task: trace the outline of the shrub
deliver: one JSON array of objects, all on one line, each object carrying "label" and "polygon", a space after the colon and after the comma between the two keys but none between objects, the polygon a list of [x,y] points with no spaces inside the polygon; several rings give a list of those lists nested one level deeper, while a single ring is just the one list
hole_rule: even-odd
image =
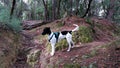
[{"label": "shrub", "polygon": [[91,25],[92,25],[92,20],[88,18],[86,18],[85,21],[87,23]]},{"label": "shrub", "polygon": [[22,30],[22,26],[20,25],[21,21],[18,19],[14,17],[13,17],[10,23],[7,23],[9,27],[13,29],[13,30],[18,32]]},{"label": "shrub", "polygon": [[80,26],[79,29],[79,31],[74,33],[73,36],[73,38],[74,42],[79,43],[77,42],[86,43],[90,42],[94,39],[92,37],[93,33],[92,35],[92,30],[88,27],[84,26]]},{"label": "shrub", "polygon": [[10,11],[6,8],[0,5],[0,27],[5,28],[9,28],[13,30],[18,32],[22,30],[22,28],[20,24],[21,21],[16,17],[14,15],[11,20],[10,17]]},{"label": "shrub", "polygon": [[68,43],[67,43],[66,39],[63,39],[57,43],[56,46],[56,50],[61,50],[67,47],[68,47]]}]

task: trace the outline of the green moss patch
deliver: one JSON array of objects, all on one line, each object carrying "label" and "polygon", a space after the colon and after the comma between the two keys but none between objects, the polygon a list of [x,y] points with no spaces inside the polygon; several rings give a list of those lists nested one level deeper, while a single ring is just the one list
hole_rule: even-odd
[{"label": "green moss patch", "polygon": [[80,68],[80,65],[78,64],[73,63],[75,64],[64,64],[64,68]]},{"label": "green moss patch", "polygon": [[60,22],[58,22],[57,26],[60,27],[64,26],[64,23]]},{"label": "green moss patch", "polygon": [[79,42],[84,43],[92,42],[93,40],[93,36],[92,38],[93,34],[92,31],[89,27],[85,26],[80,26],[79,29],[79,31],[74,33],[73,36],[73,41],[77,43]]},{"label": "green moss patch", "polygon": [[57,43],[56,46],[56,50],[61,50],[67,47],[68,47],[68,43],[67,43],[66,39],[63,39]]}]

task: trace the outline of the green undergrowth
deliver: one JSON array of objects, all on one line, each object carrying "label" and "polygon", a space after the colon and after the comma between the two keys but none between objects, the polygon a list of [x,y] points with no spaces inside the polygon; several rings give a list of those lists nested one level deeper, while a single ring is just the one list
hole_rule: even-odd
[{"label": "green undergrowth", "polygon": [[21,22],[19,18],[14,15],[13,15],[11,19],[10,17],[10,12],[8,8],[4,7],[0,4],[0,8],[4,8],[0,10],[0,27],[4,28],[5,29],[10,29],[15,31],[18,32],[22,30]]},{"label": "green undergrowth", "polygon": [[34,68],[35,64],[38,62],[38,59],[40,55],[41,51],[38,49],[32,49],[27,56],[27,63],[32,67],[30,68]]},{"label": "green undergrowth", "polygon": [[[58,51],[68,47],[68,44],[66,40],[64,39],[62,40],[55,45],[55,50]],[[51,44],[47,42],[46,45],[47,51],[51,51]]]},{"label": "green undergrowth", "polygon": [[65,25],[61,22],[58,22],[57,26],[60,27],[64,26]]},{"label": "green undergrowth", "polygon": [[76,43],[81,42],[82,43],[86,43],[94,41],[93,40],[93,36],[92,38],[93,35],[92,30],[88,27],[84,26],[80,26],[79,29],[79,31],[74,33],[73,36],[73,41]]},{"label": "green undergrowth", "polygon": [[56,50],[61,50],[67,47],[68,47],[68,43],[67,43],[66,39],[64,39],[62,40],[56,44]]},{"label": "green undergrowth", "polygon": [[64,64],[63,68],[98,68],[97,64],[95,63],[97,62],[94,62],[92,63],[87,66],[81,66],[81,65],[77,63],[73,63],[69,64],[68,63]]},{"label": "green undergrowth", "polygon": [[81,68],[79,64],[75,63],[71,64],[66,63],[66,65],[65,63],[63,68]]}]

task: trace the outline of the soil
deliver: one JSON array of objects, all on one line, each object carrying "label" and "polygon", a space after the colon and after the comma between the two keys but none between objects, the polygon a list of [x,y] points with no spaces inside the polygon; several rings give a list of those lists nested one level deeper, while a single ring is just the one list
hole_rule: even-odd
[{"label": "soil", "polygon": [[[106,45],[115,40],[117,39],[113,37],[111,37],[111,35],[106,34],[104,31],[98,33],[100,33],[103,35],[98,34],[101,36],[97,37],[98,39],[93,41],[93,42],[88,43],[84,43],[80,44],[80,43],[75,44],[75,47],[70,50],[72,51],[68,52],[66,50],[68,49],[64,49],[60,51],[56,51],[54,56],[50,56],[49,54],[46,56],[43,54],[40,55],[40,60],[41,59],[46,60],[48,64],[50,63],[54,65],[55,63],[58,67],[59,68],[63,68],[65,64],[79,64],[81,66],[86,66],[88,67],[93,64],[97,68],[120,68],[120,45],[119,43],[119,47],[115,47],[114,45],[109,47],[103,47]],[[63,26],[57,27],[55,26],[58,26],[60,22],[58,21],[53,22],[45,25],[43,25],[32,30],[27,30],[23,32],[28,36],[28,35],[33,38],[31,40],[29,39],[23,39],[26,41],[23,41],[25,48],[37,48],[41,50],[42,52],[45,51],[45,45],[47,41],[47,39],[43,40],[45,42],[43,43],[42,44],[39,40],[40,37],[38,36],[41,36],[42,31],[44,27],[51,27],[52,31],[60,31],[67,30],[71,30],[75,27],[71,24],[75,24],[88,26],[87,22],[86,24],[85,21],[86,20],[77,17],[73,17],[71,18],[67,18],[64,20],[65,22]],[[26,56],[22,57],[18,56],[22,59],[25,59],[23,60],[18,60],[16,63],[16,68],[29,68],[26,63]],[[107,24],[106,27],[107,26],[112,27],[111,24],[109,24],[107,23],[111,23],[110,22],[106,20],[101,20],[94,18],[91,19],[100,23],[101,21],[105,27],[105,24]],[[43,63],[42,64],[41,60],[36,64],[36,67],[34,68],[43,68],[41,67]],[[33,43],[29,43],[30,40]],[[43,58],[41,58],[42,55]],[[50,59],[53,58],[55,59]],[[110,32],[112,32],[111,30]],[[37,37],[39,38],[36,38]],[[21,65],[23,66],[20,66]]]}]

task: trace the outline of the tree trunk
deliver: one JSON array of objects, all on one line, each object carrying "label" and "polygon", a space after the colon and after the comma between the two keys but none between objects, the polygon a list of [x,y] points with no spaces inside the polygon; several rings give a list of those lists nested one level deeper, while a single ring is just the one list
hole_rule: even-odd
[{"label": "tree trunk", "polygon": [[49,19],[49,14],[48,10],[47,5],[44,0],[42,0],[43,2],[45,14],[44,15],[46,21],[50,20]]},{"label": "tree trunk", "polygon": [[71,4],[70,9],[70,16],[72,16],[72,6],[73,0],[70,0],[70,6]]},{"label": "tree trunk", "polygon": [[57,4],[58,4],[57,7],[57,15],[56,13],[57,20],[59,18],[60,14],[60,6],[61,0],[59,0]]},{"label": "tree trunk", "polygon": [[79,5],[79,0],[76,0],[76,8],[75,15],[78,15],[79,11],[78,9]]},{"label": "tree trunk", "polygon": [[56,18],[56,0],[52,0],[52,20],[55,20]]},{"label": "tree trunk", "polygon": [[15,8],[16,0],[13,0],[12,5],[11,11],[10,14],[10,19],[11,19]]},{"label": "tree trunk", "polygon": [[112,17],[114,12],[115,2],[117,0],[110,0],[110,4],[108,9],[107,10],[106,18],[109,20],[112,20]]},{"label": "tree trunk", "polygon": [[57,0],[52,0],[52,20],[55,20],[59,18],[60,14],[60,4],[61,0],[55,1]]},{"label": "tree trunk", "polygon": [[89,0],[88,8],[87,8],[85,13],[82,17],[82,18],[86,17],[88,13],[90,10],[91,5],[92,1],[93,0]]}]

